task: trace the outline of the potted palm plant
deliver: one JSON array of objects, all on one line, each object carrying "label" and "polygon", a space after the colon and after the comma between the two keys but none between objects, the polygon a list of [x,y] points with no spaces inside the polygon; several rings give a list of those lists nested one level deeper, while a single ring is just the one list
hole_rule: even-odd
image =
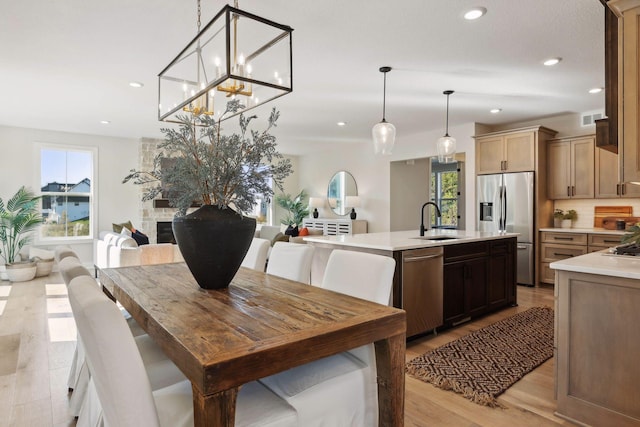
[{"label": "potted palm plant", "polygon": [[303,221],[309,215],[307,195],[303,189],[298,195],[294,196],[283,193],[275,196],[276,203],[288,212],[286,217],[280,221],[283,225],[297,226],[301,226]]},{"label": "potted palm plant", "polygon": [[19,252],[25,245],[31,241],[32,233],[42,220],[38,207],[40,197],[35,194],[23,186],[5,203],[0,197],[0,255],[4,261],[8,280],[15,282],[30,280],[34,278],[37,270],[35,262],[27,260],[21,262]]},{"label": "potted palm plant", "polygon": [[[122,181],[145,185],[143,192],[143,201],[153,199],[164,191],[171,206],[178,208],[172,224],[176,241],[191,272],[200,286],[207,289],[225,288],[231,282],[250,246],[256,223],[255,219],[241,215],[252,210],[259,195],[270,197],[274,193],[269,181],[282,190],[282,182],[292,171],[291,162],[276,151],[276,138],[268,131],[276,125],[279,114],[274,108],[271,112],[266,130],[260,132],[252,129],[248,134],[249,124],[256,116],[246,117],[241,113],[239,119],[240,133],[223,135],[220,122],[228,113],[235,113],[243,107],[238,100],[231,100],[217,121],[209,115],[197,114],[181,115],[178,129],[160,129],[165,135],[165,140],[159,144],[152,171],[132,171]],[[172,168],[159,167],[163,158],[172,158]],[[187,210],[195,203],[202,206],[187,215]]]}]

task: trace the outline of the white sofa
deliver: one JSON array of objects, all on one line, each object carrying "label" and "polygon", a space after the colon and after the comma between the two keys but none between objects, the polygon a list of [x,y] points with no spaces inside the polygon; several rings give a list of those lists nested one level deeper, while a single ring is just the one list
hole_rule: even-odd
[{"label": "white sofa", "polygon": [[98,268],[113,268],[127,266],[180,262],[184,260],[178,246],[170,243],[152,244],[138,246],[135,240],[131,237],[113,232],[104,231],[99,233],[99,239],[95,239],[95,266]]}]

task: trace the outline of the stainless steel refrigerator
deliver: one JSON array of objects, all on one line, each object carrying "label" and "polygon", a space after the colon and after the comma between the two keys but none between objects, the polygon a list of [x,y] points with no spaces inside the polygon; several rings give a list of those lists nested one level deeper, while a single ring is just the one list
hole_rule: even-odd
[{"label": "stainless steel refrigerator", "polygon": [[478,208],[477,227],[478,231],[498,232],[502,231],[518,233],[517,242],[517,283],[525,285],[534,286],[534,172],[521,172],[519,173],[512,173],[481,175],[477,177],[477,194]]}]

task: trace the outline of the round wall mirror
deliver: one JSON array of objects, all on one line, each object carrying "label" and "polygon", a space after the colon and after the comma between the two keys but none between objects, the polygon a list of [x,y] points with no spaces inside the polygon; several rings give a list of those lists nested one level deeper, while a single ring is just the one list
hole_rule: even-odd
[{"label": "round wall mirror", "polygon": [[347,197],[357,196],[357,186],[354,178],[348,171],[337,171],[330,180],[328,185],[327,196],[328,203],[334,213],[341,216],[349,214],[352,206],[347,206]]}]

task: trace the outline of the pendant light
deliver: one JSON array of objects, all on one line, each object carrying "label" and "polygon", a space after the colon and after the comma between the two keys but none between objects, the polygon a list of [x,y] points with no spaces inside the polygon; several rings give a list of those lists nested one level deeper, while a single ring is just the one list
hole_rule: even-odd
[{"label": "pendant light", "polygon": [[447,90],[442,93],[447,96],[446,119],[446,128],[445,135],[438,139],[437,143],[438,163],[452,163],[455,161],[454,157],[456,150],[456,139],[448,135],[448,126],[449,104],[449,96],[455,92],[452,90]]},{"label": "pendant light", "polygon": [[226,120],[279,97],[292,92],[292,28],[238,9],[238,1],[234,0],[234,6],[225,5],[208,24],[201,26],[201,0],[197,0],[197,35],[159,75],[158,120],[181,123],[180,115],[185,113],[213,115],[214,93],[220,103],[219,112],[224,111],[225,99],[239,99],[244,108],[233,114],[226,115],[220,120]]},{"label": "pendant light", "polygon": [[386,96],[386,75],[392,68],[388,66],[384,66],[378,70],[384,74],[383,101],[383,116],[382,121],[378,123],[373,127],[372,132],[374,147],[374,154],[391,155],[395,140],[396,129],[394,125],[387,122],[385,118]]}]

